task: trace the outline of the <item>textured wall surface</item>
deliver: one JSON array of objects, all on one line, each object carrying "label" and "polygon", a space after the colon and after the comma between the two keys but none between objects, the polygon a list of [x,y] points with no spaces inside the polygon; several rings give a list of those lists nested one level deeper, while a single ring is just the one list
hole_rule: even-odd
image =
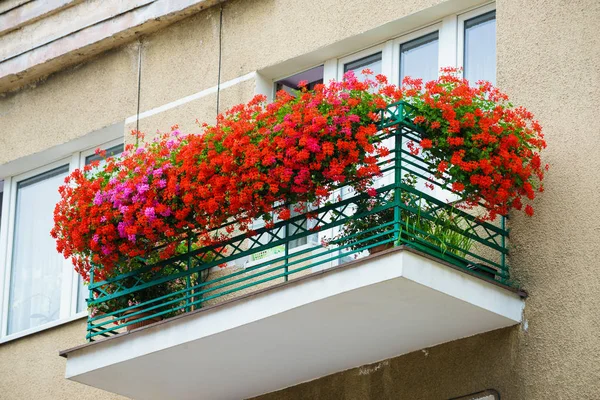
[{"label": "textured wall surface", "polygon": [[502,399],[528,399],[510,394],[517,393],[522,383],[519,378],[519,371],[512,367],[514,354],[514,347],[519,333],[513,328],[507,328],[448,343],[395,358],[359,367],[256,398],[262,400],[299,400],[304,399],[337,400],[389,399],[400,400],[439,400],[457,397],[481,391],[487,388],[494,388],[502,394]]},{"label": "textured wall surface", "polygon": [[514,367],[518,369],[523,386],[519,398],[539,399],[550,398],[599,398],[600,354],[600,237],[600,175],[600,127],[594,122],[600,93],[600,35],[600,2],[595,0],[557,1],[506,0],[498,3],[498,84],[508,92],[516,103],[526,105],[543,122],[548,145],[545,157],[552,167],[545,185],[546,191],[537,201],[536,215],[532,220],[519,216],[511,220],[512,258],[514,275],[530,293],[524,317],[528,322],[528,333],[521,336],[516,350]]},{"label": "textured wall surface", "polygon": [[53,146],[65,143],[88,133],[124,120],[128,116],[135,114],[137,93],[137,45],[132,45],[104,55],[93,62],[58,73],[44,82],[20,92],[0,97],[0,128],[2,132],[0,139],[0,164],[42,151]]},{"label": "textured wall surface", "polygon": [[[532,220],[519,214],[510,219],[512,276],[529,292],[525,313],[526,324],[456,341],[379,363],[339,373],[261,397],[266,399],[445,399],[491,388],[497,389],[504,399],[598,399],[600,368],[600,274],[597,267],[600,256],[600,218],[596,208],[600,201],[600,130],[595,122],[600,94],[600,34],[600,1],[501,0],[497,1],[497,81],[516,104],[524,104],[542,121],[549,145],[543,160],[553,165],[546,182],[546,192],[537,200],[536,215]],[[132,43],[103,55],[86,64],[57,73],[37,85],[0,98],[0,164],[44,150],[132,116],[136,113],[138,44]],[[232,0],[224,5],[223,56],[223,82],[310,52],[442,2],[431,0],[384,1],[380,0]],[[218,11],[213,7],[143,39],[141,111],[146,111],[214,86],[217,79]],[[64,379],[64,360],[57,356],[57,350],[76,346],[84,339],[83,323],[77,322],[0,345],[0,398],[15,399],[108,399],[112,397]],[[140,128],[150,134],[178,123],[186,131],[197,131],[195,120],[214,122],[216,96],[212,94],[141,120]],[[224,90],[221,95],[221,108],[248,100],[254,92],[254,78]],[[136,124],[128,123],[126,132]]]},{"label": "textured wall surface", "polygon": [[85,343],[85,320],[80,320],[53,329],[0,345],[0,399],[13,400],[47,399],[58,400],[66,399],[81,400],[116,400],[125,398],[70,381],[64,379],[66,360],[58,356],[58,351],[74,345]]}]

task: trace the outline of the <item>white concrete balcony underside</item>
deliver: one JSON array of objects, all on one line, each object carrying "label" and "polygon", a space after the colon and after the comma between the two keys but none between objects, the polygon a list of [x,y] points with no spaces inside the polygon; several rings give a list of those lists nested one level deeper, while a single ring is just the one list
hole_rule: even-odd
[{"label": "white concrete balcony underside", "polygon": [[317,273],[264,291],[112,338],[62,352],[67,358],[66,377],[71,380],[136,399],[240,399],[263,394],[340,371],[484,332],[518,324],[521,320],[524,301],[517,293],[470,275],[411,251],[397,248],[344,266]]}]

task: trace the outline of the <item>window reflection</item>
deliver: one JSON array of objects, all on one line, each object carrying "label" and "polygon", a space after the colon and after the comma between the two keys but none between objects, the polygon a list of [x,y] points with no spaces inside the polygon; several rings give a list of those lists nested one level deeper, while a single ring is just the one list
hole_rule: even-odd
[{"label": "window reflection", "polygon": [[414,78],[421,78],[425,82],[432,80],[437,79],[438,75],[438,46],[439,42],[438,31],[432,33],[408,42],[401,44],[400,49],[400,83],[407,76]]},{"label": "window reflection", "polygon": [[464,76],[472,85],[481,80],[487,80],[494,84],[496,83],[496,18],[495,11],[465,21],[464,28]]}]

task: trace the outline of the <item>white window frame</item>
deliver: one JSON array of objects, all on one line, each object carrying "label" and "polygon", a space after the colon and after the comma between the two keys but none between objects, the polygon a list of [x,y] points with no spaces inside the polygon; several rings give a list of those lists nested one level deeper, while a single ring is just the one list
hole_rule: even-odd
[{"label": "white window frame", "polygon": [[375,54],[381,52],[382,56],[382,74],[389,77],[392,73],[391,55],[392,50],[391,45],[392,41],[387,41],[387,42],[365,49],[344,57],[337,60],[337,80],[341,80],[343,78],[345,65],[349,63]]},{"label": "white window frame", "polygon": [[75,271],[70,260],[65,259],[63,263],[62,274],[61,302],[58,320],[8,335],[8,322],[10,287],[10,283],[12,271],[12,249],[14,238],[17,186],[19,182],[38,175],[64,165],[69,165],[69,174],[78,168],[83,168],[85,164],[85,158],[93,154],[97,148],[106,149],[123,143],[123,139],[116,139],[111,141],[73,153],[69,156],[17,175],[3,178],[4,184],[3,190],[2,218],[0,222],[0,291],[1,295],[0,300],[0,343],[7,342],[76,320],[87,316],[87,310],[77,313],[78,289],[78,275]]}]

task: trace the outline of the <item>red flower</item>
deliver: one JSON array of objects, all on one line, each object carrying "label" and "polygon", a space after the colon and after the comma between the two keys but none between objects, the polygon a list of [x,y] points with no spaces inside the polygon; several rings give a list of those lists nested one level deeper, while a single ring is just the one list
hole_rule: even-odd
[{"label": "red flower", "polygon": [[532,206],[530,205],[526,205],[525,209],[525,213],[530,216],[533,216],[534,214],[534,210]]},{"label": "red flower", "polygon": [[453,182],[452,185],[452,189],[457,192],[461,192],[463,191],[465,187],[464,184],[463,184],[459,182]]},{"label": "red flower", "polygon": [[448,163],[445,161],[441,161],[438,165],[437,169],[439,173],[444,173],[448,167]]},{"label": "red flower", "polygon": [[424,123],[426,120],[424,116],[418,116],[413,119],[413,122],[418,125]]},{"label": "red flower", "polygon": [[286,208],[285,208],[281,210],[280,210],[278,214],[279,219],[284,220],[290,219],[291,213],[290,209]]},{"label": "red flower", "polygon": [[280,91],[272,104],[266,105],[264,96],[257,96],[246,104],[235,106],[218,117],[215,127],[204,124],[202,135],[183,135],[177,128],[138,148],[129,145],[121,158],[108,160],[101,173],[74,171],[61,189],[61,199],[55,210],[55,226],[51,234],[56,238],[59,251],[71,258],[78,272],[87,280],[92,261],[101,266],[95,270],[97,279],[108,277],[121,261],[153,252],[157,244],[161,244],[160,258],[169,258],[177,252],[178,244],[191,228],[195,229],[201,238],[219,243],[208,233],[237,218],[238,225],[226,227],[219,241],[237,231],[248,231],[250,221],[263,217],[267,227],[273,227],[272,212],[285,221],[292,215],[288,208],[275,210],[275,204],[286,203],[294,204],[324,201],[340,184],[350,181],[356,191],[366,191],[372,178],[380,173],[375,154],[386,156],[390,152],[379,143],[377,124],[379,106],[386,104],[383,95],[375,93],[376,81],[360,82],[350,73],[345,81],[315,86],[314,90],[304,90],[297,98]]},{"label": "red flower", "polygon": [[[429,123],[418,125],[427,139],[420,141],[424,154],[431,164],[430,173],[448,173],[453,181],[453,189],[461,194],[465,203],[483,205],[487,211],[486,219],[492,220],[498,215],[505,215],[511,208],[522,208],[521,198],[535,199],[535,187],[539,193],[546,169],[542,164],[539,152],[546,147],[541,126],[525,108],[512,106],[508,101],[508,97],[488,82],[478,82],[474,88],[453,68],[444,68],[439,78],[425,83],[424,88],[421,81],[408,77],[404,79],[400,98],[416,108],[413,121],[422,122],[421,116],[426,116]],[[393,93],[392,89],[386,88],[385,93]]]}]

